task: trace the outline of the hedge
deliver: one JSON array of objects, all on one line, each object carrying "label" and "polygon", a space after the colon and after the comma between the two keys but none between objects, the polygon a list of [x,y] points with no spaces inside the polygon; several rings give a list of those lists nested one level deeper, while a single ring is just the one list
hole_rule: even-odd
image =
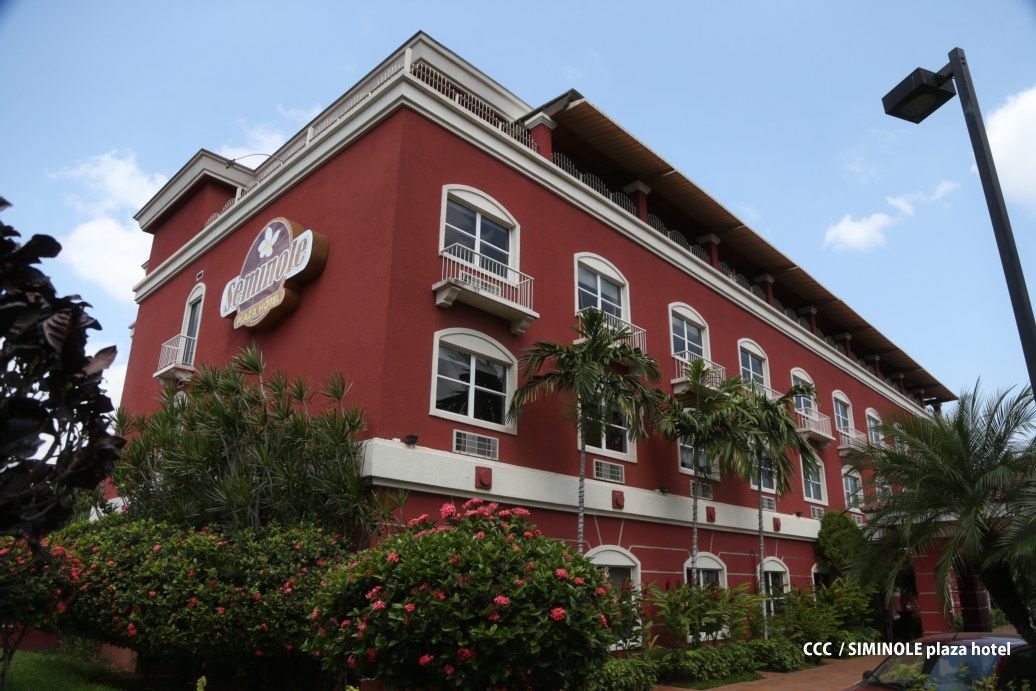
[{"label": "hedge", "polygon": [[807,661],[800,645],[785,639],[753,640],[729,642],[718,646],[689,649],[658,649],[652,654],[661,679],[672,682],[698,682],[725,678],[761,670],[776,672],[790,672],[805,666]]},{"label": "hedge", "polygon": [[654,661],[638,658],[613,658],[608,660],[591,674],[587,682],[587,691],[652,691],[658,680],[658,668]]}]

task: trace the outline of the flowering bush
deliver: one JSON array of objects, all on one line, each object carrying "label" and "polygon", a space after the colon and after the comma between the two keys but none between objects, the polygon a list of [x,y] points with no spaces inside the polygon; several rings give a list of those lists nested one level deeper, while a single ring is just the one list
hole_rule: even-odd
[{"label": "flowering bush", "polygon": [[54,559],[63,556],[64,550],[55,547],[53,556],[43,552],[34,555],[25,540],[0,535],[0,688],[7,676],[12,658],[25,632],[30,628],[49,629],[65,606],[60,601],[61,592],[54,576]]},{"label": "flowering bush", "polygon": [[565,688],[582,683],[590,672],[607,657],[609,646],[626,637],[636,618],[621,591],[615,590],[602,570],[561,542],[543,537],[529,522],[527,509],[506,509],[472,498],[460,508],[445,503],[438,522],[425,516],[412,520],[406,531],[386,539],[328,577],[313,614],[317,626],[311,645],[331,667],[358,677],[375,677],[397,688],[489,688],[505,684],[516,687]]},{"label": "flowering bush", "polygon": [[67,551],[59,566],[63,583],[61,629],[134,650],[141,654],[147,667],[197,676],[202,666],[209,679],[222,673],[261,675],[270,684],[277,675],[319,676],[318,663],[299,650],[308,633],[312,599],[331,563],[342,559],[338,540],[313,528],[267,528],[260,535],[249,531],[221,534],[210,530],[192,531],[149,520],[134,520],[115,515],[97,522],[72,525],[56,536]]}]

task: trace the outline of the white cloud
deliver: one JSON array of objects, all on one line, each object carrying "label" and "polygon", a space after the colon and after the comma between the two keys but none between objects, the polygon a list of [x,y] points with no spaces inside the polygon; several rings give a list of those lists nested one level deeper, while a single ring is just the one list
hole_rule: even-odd
[{"label": "white cloud", "polygon": [[141,265],[149,255],[151,236],[145,233],[133,222],[122,222],[110,216],[101,216],[77,225],[70,234],[61,239],[63,249],[59,258],[69,265],[77,275],[97,283],[116,299],[129,304],[133,300],[132,287],[145,276]]},{"label": "white cloud", "polygon": [[566,66],[564,69],[564,76],[565,80],[571,83],[574,83],[582,80],[585,74],[582,70],[572,66]]},{"label": "white cloud", "polygon": [[843,169],[848,173],[851,178],[858,182],[865,183],[872,183],[880,178],[876,169],[864,155],[855,150],[849,150],[842,153],[839,158],[839,162]]},{"label": "white cloud", "polygon": [[830,247],[836,250],[844,250],[866,252],[886,244],[885,229],[894,224],[897,220],[888,214],[880,212],[858,219],[847,214],[837,223],[827,228],[824,240],[824,247]]},{"label": "white cloud", "polygon": [[286,107],[278,104],[277,109],[278,114],[288,121],[303,125],[309,122],[324,109],[318,105],[308,108]]},{"label": "white cloud", "polygon": [[990,114],[987,120],[988,137],[1005,197],[1009,200],[1025,206],[1036,214],[1036,125],[1036,85],[1009,97],[1005,103]]},{"label": "white cloud", "polygon": [[103,375],[103,386],[116,409],[120,404],[121,398],[123,392],[127,369],[127,364],[114,364],[106,370]]},{"label": "white cloud", "polygon": [[929,204],[934,203],[942,199],[947,195],[960,187],[958,182],[947,180],[942,180],[931,193],[915,192],[893,197],[886,197],[886,201],[903,215],[913,215],[916,209],[916,205],[920,203]]},{"label": "white cloud", "polygon": [[80,163],[64,168],[49,175],[53,178],[71,180],[82,184],[85,188],[84,193],[72,195],[72,201],[83,214],[100,215],[127,208],[136,211],[168,180],[162,174],[147,174],[140,169],[134,152],[113,150]]},{"label": "white cloud", "polygon": [[244,144],[238,145],[224,144],[217,152],[228,159],[235,159],[246,157],[241,163],[252,168],[256,168],[266,160],[267,156],[249,156],[249,154],[272,154],[286,141],[287,137],[281,129],[270,125],[262,125],[247,126],[244,131]]}]

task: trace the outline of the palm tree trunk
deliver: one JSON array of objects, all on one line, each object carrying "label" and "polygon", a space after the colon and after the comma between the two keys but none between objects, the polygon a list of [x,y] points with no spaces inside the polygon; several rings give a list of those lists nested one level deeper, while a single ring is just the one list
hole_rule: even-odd
[{"label": "palm tree trunk", "polygon": [[580,443],[580,454],[578,484],[577,515],[577,552],[581,555],[584,551],[584,516],[586,461],[586,450],[585,439],[581,438]]},{"label": "palm tree trunk", "polygon": [[1036,645],[1036,624],[1012,576],[1010,567],[1001,564],[997,564],[982,571],[981,578],[993,602],[1004,614],[1006,618],[1014,627],[1017,632],[1031,645]]},{"label": "palm tree trunk", "polygon": [[[764,561],[765,557],[765,545],[763,523],[763,454],[757,452],[757,461],[758,509],[757,513],[759,548],[758,577],[758,593],[769,597],[769,593],[765,583]],[[763,601],[763,638],[768,639],[768,610],[769,602]]]},{"label": "palm tree trunk", "polygon": [[694,470],[695,474],[691,476],[691,481],[690,485],[692,498],[692,535],[691,558],[691,583],[696,586],[698,583],[698,572],[697,568],[698,550],[698,508],[699,502],[696,490],[697,476],[697,469]]}]

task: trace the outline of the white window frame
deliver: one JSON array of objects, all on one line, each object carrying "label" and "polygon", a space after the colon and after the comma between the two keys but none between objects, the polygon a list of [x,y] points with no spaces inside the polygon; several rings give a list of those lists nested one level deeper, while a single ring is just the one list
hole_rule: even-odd
[{"label": "white window frame", "polygon": [[819,472],[819,479],[821,491],[821,497],[818,499],[809,497],[806,490],[807,484],[807,478],[806,476],[807,466],[804,459],[800,458],[800,467],[802,476],[803,492],[803,497],[805,501],[813,504],[825,506],[829,505],[825,469],[822,460],[819,460],[816,466]]},{"label": "white window frame", "polygon": [[579,304],[579,268],[582,267],[617,284],[620,288],[621,310],[621,319],[626,322],[632,324],[631,311],[631,306],[629,282],[619,269],[611,262],[603,257],[589,252],[582,252],[574,254],[573,275],[574,314],[578,314],[580,309]]},{"label": "white window frame", "polygon": [[832,393],[832,407],[834,428],[836,432],[842,431],[843,428],[839,426],[838,411],[837,401],[845,404],[848,412],[848,429],[855,429],[853,407],[848,397],[842,391],[836,391]]},{"label": "white window frame", "polygon": [[206,291],[205,283],[197,283],[190,292],[185,302],[181,325],[180,336],[189,337],[188,330],[191,310],[191,306],[197,302],[198,308],[198,317],[197,330],[194,336],[194,343],[188,347],[185,341],[181,348],[191,347],[191,361],[186,363],[183,351],[178,356],[178,360],[181,364],[192,367],[197,359],[198,347],[200,340],[200,334],[204,312],[204,303]]},{"label": "white window frame", "polygon": [[641,562],[628,550],[616,545],[600,545],[587,551],[584,556],[597,566],[623,568],[631,568],[631,584],[638,592],[641,588]]},{"label": "white window frame", "polygon": [[[727,565],[716,555],[709,552],[698,552],[696,568],[700,569],[719,570],[719,588],[728,589],[728,572]],[[683,578],[685,584],[689,584],[687,572],[692,568],[692,558],[688,557],[683,566]]]},{"label": "white window frame", "polygon": [[[678,439],[676,444],[677,456],[677,466],[679,472],[693,477],[696,476],[696,467],[691,469],[685,468],[682,462],[682,449],[690,445],[684,443],[682,439]],[[718,464],[715,463],[711,464],[712,473],[703,475],[702,479],[713,481],[721,481],[721,473]]]},{"label": "white window frame", "polygon": [[[815,391],[815,384],[810,375],[803,368],[797,367],[790,370],[790,382],[792,386],[796,386],[796,379],[813,386]],[[819,414],[819,408],[816,395],[809,398],[812,405],[812,411]],[[800,410],[795,400],[795,404],[796,410]]]},{"label": "white window frame", "polygon": [[[774,487],[772,488],[762,487],[762,493],[773,494],[776,501],[776,475],[774,478]],[[750,488],[753,490],[758,491],[760,484],[753,479],[750,483]],[[758,468],[758,463],[757,460],[754,464],[753,470]],[[759,478],[759,479],[761,483],[761,478]]]},{"label": "white window frame", "polygon": [[[864,487],[862,477],[858,471],[854,470],[848,466],[843,466],[842,473],[842,494],[846,509],[854,513],[858,513],[862,514],[862,508],[864,501]],[[854,507],[850,506],[849,498],[845,486],[845,479],[848,475],[854,477],[859,481],[859,505]]]},{"label": "white window frame", "polygon": [[[637,463],[637,446],[636,441],[629,433],[628,427],[627,430],[627,448],[626,452],[620,452],[605,448],[593,445],[588,441],[585,449],[587,453],[599,456],[631,463]],[[578,450],[580,445],[582,431],[578,429],[576,438]],[[602,443],[604,440],[604,431],[602,428]]]},{"label": "white window frame", "polygon": [[451,199],[509,229],[509,244],[508,267],[515,270],[520,270],[520,225],[515,217],[499,202],[484,192],[476,188],[460,184],[448,184],[443,186],[442,193],[438,246],[440,253],[446,249],[445,244],[447,209],[447,202]]},{"label": "white window frame", "polygon": [[879,427],[882,423],[882,420],[879,414],[872,408],[868,408],[865,412],[866,428],[866,434],[869,443],[876,444],[881,444],[884,440],[879,431],[877,434],[878,438],[875,440],[872,436],[872,428],[871,423],[872,421],[876,422]]},{"label": "white window frame", "polygon": [[[766,582],[766,573],[776,572],[784,573],[782,591],[781,595],[787,594],[791,588],[790,578],[791,574],[789,569],[785,562],[779,558],[775,557],[766,557],[762,563],[761,576],[764,582],[761,585],[761,590],[766,598],[765,605],[769,609],[772,595],[767,593]],[[773,611],[768,609],[771,613]]]},{"label": "white window frame", "polygon": [[748,338],[744,338],[737,341],[737,370],[739,375],[743,377],[743,371],[741,359],[742,350],[745,350],[754,355],[762,359],[763,375],[763,380],[762,384],[767,387],[771,387],[771,381],[769,361],[765,351],[754,341]]},{"label": "white window frame", "polygon": [[431,365],[431,381],[429,397],[429,415],[473,426],[514,435],[518,433],[514,423],[493,423],[472,417],[438,409],[436,406],[439,348],[442,343],[459,350],[492,360],[506,366],[507,370],[506,383],[505,412],[509,406],[517,385],[517,360],[501,343],[486,335],[474,330],[462,328],[452,328],[438,331],[433,334],[433,343]]},{"label": "white window frame", "polygon": [[703,357],[707,360],[712,361],[711,353],[709,329],[707,322],[703,319],[699,312],[686,303],[680,302],[669,303],[668,309],[669,317],[669,330],[667,335],[671,353],[675,356],[677,352],[673,344],[673,328],[676,318],[681,319],[699,328],[702,332],[702,341]]}]

